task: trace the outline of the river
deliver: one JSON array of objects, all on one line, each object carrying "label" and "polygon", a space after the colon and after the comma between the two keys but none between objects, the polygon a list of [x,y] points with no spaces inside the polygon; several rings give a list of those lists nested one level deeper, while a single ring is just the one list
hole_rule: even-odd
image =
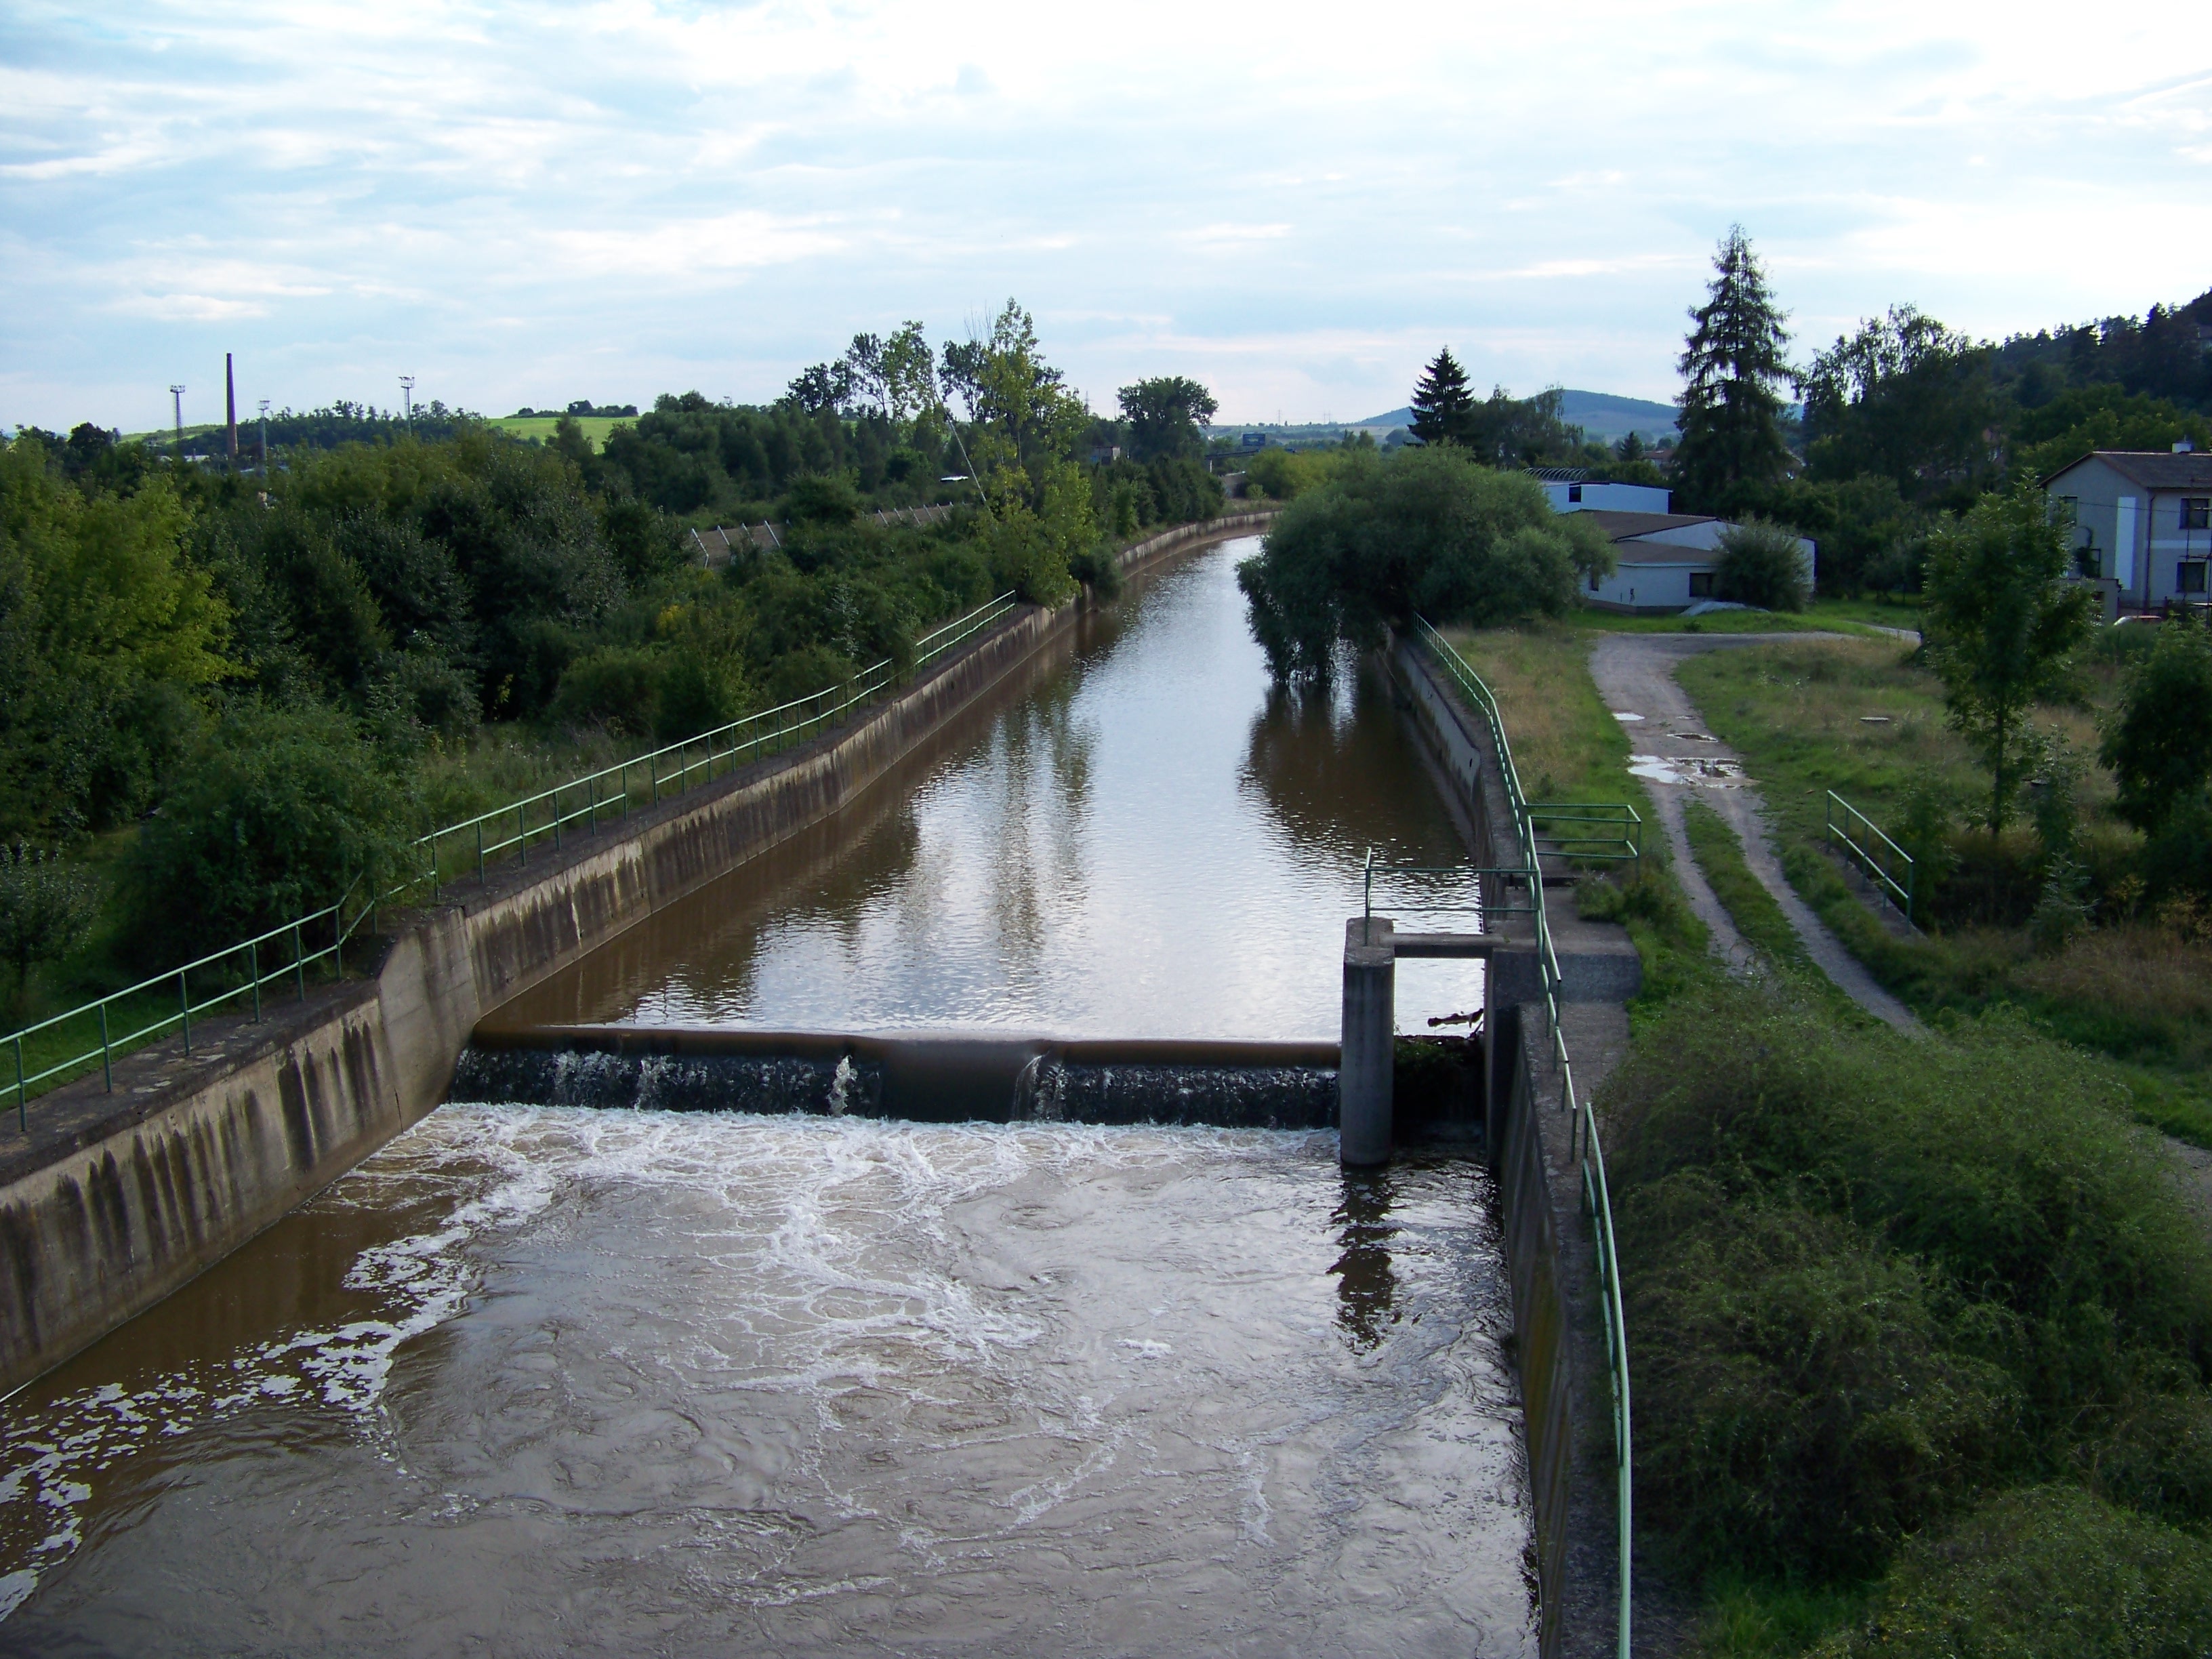
[{"label": "river", "polygon": [[[198,1282],[6,1402],[0,1443],[0,1649],[32,1653],[457,1653],[1522,1654],[1534,1651],[1525,1481],[1494,1191],[1475,1163],[1413,1155],[1381,1175],[1344,1175],[1330,1133],[619,1111],[450,1103]],[[1464,855],[1380,684],[1349,673],[1324,696],[1275,692],[1244,629],[1230,545],[1181,562],[1087,624],[1068,658],[1009,691],[890,793],[637,930],[530,1000],[530,1018],[837,1030],[1011,1029],[1074,1036],[1334,1036],[1339,953],[1367,846],[1422,864]],[[1477,1006],[1467,967],[1440,963],[1401,993],[1401,1029]]]}]

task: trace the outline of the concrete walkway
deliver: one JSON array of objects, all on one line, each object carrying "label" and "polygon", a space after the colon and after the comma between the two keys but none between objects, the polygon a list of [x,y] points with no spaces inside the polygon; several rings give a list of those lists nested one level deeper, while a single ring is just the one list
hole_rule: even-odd
[{"label": "concrete walkway", "polygon": [[1736,832],[1750,870],[1775,901],[1814,963],[1861,1007],[1902,1032],[1917,1033],[1923,1029],[1911,1011],[1875,981],[1789,884],[1766,830],[1764,804],[1736,752],[1709,734],[1698,713],[1674,679],[1675,666],[1690,655],[1717,648],[1848,636],[1791,633],[1730,635],[1606,635],[1591,651],[1590,672],[1607,707],[1624,720],[1632,753],[1632,770],[1648,786],[1683,890],[1693,910],[1711,931],[1714,948],[1736,975],[1749,971],[1756,957],[1699,869],[1687,842],[1683,809],[1694,791]]}]

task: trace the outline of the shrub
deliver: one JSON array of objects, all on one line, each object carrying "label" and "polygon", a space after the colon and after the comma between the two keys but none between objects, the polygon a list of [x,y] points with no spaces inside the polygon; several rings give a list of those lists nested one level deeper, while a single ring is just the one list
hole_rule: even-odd
[{"label": "shrub", "polygon": [[1716,586],[1721,599],[1771,611],[1802,611],[1809,597],[1808,574],[1796,537],[1785,528],[1761,520],[1753,520],[1724,531],[1717,547]]},{"label": "shrub", "polygon": [[2154,835],[2166,827],[2185,806],[2201,800],[2212,772],[2212,737],[2203,715],[2212,702],[2212,634],[2183,619],[2159,627],[2154,647],[2128,672],[2112,724],[2100,749],[2100,760],[2113,771],[2118,786],[2113,811],[2124,820]]},{"label": "shrub", "polygon": [[1606,1104],[1638,1400],[1639,1473],[1655,1505],[1703,1565],[1734,1559],[1817,1577],[1863,1570],[1882,1544],[1973,1492],[2030,1473],[2069,1468],[2078,1450],[2149,1398],[2198,1387],[2212,1367],[2212,1249],[2130,1118],[2130,1103],[2088,1058],[2000,1015],[1919,1041],[1882,1030],[1844,1030],[1809,1009],[1741,986],[1718,985],[1669,1009],[1607,1085]]},{"label": "shrub", "polygon": [[851,481],[840,474],[802,477],[792,482],[787,501],[787,512],[793,523],[804,524],[838,525],[853,523],[860,514],[860,501]]},{"label": "shrub", "polygon": [[1916,1541],[1889,1575],[1863,1629],[1824,1645],[1822,1654],[1901,1659],[2196,1659],[2212,1650],[2212,1544],[2114,1507],[2080,1490],[2056,1487],[2014,1493],[1999,1498],[1953,1529]]},{"label": "shrub", "polygon": [[1706,1171],[1680,1170],[1640,1194],[1623,1247],[1651,1261],[1639,1271],[1629,1311],[1632,1329],[1666,1334],[1635,1348],[1640,1471],[1646,1512],[1695,1563],[1843,1579],[1878,1569],[1894,1546],[2001,1465],[2014,1439],[2012,1389],[2002,1370],[1950,1348],[1935,1277],[1852,1221],[1780,1200],[1731,1199]]},{"label": "shrub", "polygon": [[32,965],[58,960],[83,943],[97,915],[101,896],[98,884],[83,872],[53,859],[32,856],[26,849],[0,849],[0,955],[15,967],[15,993],[20,998],[26,990]]},{"label": "shrub", "polygon": [[643,647],[607,647],[590,653],[568,665],[550,712],[554,719],[570,726],[599,726],[622,736],[643,738],[655,732],[664,665],[659,654]]},{"label": "shrub", "polygon": [[174,958],[221,948],[336,901],[351,889],[359,896],[393,884],[413,816],[407,789],[378,766],[378,755],[347,715],[320,704],[275,707],[244,701],[226,710],[200,753],[184,769],[167,802],[145,826],[131,856],[126,875],[137,912],[147,922],[134,942],[141,951]]}]

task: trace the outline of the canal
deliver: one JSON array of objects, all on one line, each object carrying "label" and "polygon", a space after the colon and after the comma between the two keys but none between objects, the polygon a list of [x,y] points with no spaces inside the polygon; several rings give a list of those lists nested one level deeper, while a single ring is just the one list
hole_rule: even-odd
[{"label": "canal", "polygon": [[[0,1648],[30,1653],[635,1652],[1517,1655],[1534,1651],[1525,1475],[1494,1190],[1477,1163],[1416,1154],[1376,1175],[1340,1172],[1330,1133],[589,1109],[453,1101],[181,1292],[6,1402],[0,1435]],[[1370,845],[1398,862],[1445,864],[1465,854],[1382,684],[1355,671],[1304,697],[1274,690],[1245,628],[1231,544],[1180,561],[1085,622],[1070,652],[971,716],[913,771],[501,1011],[502,1023],[727,1025],[775,1030],[1030,1032],[1053,1036],[1313,1039],[1335,1036],[1341,935]],[[1480,1006],[1478,969],[1439,962],[1403,970],[1400,1029],[1423,1032]],[[1401,926],[1466,926],[1449,890],[1392,897]]]}]

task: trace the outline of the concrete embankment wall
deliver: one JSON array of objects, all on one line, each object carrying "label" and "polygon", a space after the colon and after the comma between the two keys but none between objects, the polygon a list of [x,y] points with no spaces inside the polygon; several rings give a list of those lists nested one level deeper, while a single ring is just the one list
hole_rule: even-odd
[{"label": "concrete embankment wall", "polygon": [[[1515,946],[1492,956],[1486,975],[1485,1030],[1489,1065],[1486,1140],[1498,1181],[1528,1449],[1544,1659],[1611,1651],[1611,1611],[1604,1594],[1618,1569],[1613,1549],[1609,1381],[1591,1333],[1597,1318],[1596,1285],[1565,1114],[1560,1109],[1530,919],[1509,915],[1486,921],[1486,930],[1505,933]],[[1390,671],[1416,727],[1474,824],[1476,854],[1494,868],[1521,866],[1511,811],[1487,729],[1411,641],[1400,639],[1390,648]],[[1625,1002],[1641,988],[1641,962],[1621,932],[1572,920],[1571,898],[1553,920],[1565,1002]]]},{"label": "concrete embankment wall", "polygon": [[[631,817],[628,823],[501,870],[484,889],[402,920],[374,978],[325,991],[258,1024],[233,1019],[197,1028],[192,1054],[172,1040],[118,1062],[112,1094],[95,1077],[34,1102],[28,1133],[0,1155],[0,1390],[15,1388],[81,1350],[234,1249],[439,1103],[471,1031],[484,1015],[653,913],[840,809],[1077,621],[1079,601],[1050,610],[1027,605],[932,670],[905,693],[804,747]],[[1263,527],[1272,513],[1260,510],[1170,531],[1125,550],[1121,563],[1131,572],[1194,546]]]}]

